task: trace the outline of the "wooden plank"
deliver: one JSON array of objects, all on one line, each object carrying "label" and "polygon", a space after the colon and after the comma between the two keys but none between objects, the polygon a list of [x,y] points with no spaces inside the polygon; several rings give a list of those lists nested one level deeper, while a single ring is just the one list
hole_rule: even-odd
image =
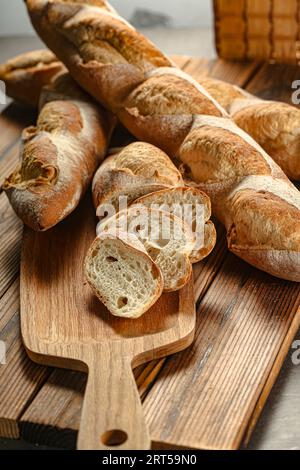
[{"label": "wooden plank", "polygon": [[50,369],[34,364],[30,360],[27,355],[22,344],[20,332],[19,305],[19,279],[17,279],[2,297],[0,301],[0,340],[4,341],[6,349],[6,364],[0,365],[1,370],[0,379],[0,437],[19,438],[19,433],[18,420],[21,413],[26,408],[50,373]]},{"label": "wooden plank", "polygon": [[198,263],[193,266],[194,282],[194,286],[196,302],[199,303],[202,299],[206,293],[209,287],[212,283],[223,263],[227,254],[225,230],[221,224],[214,220],[217,231],[217,242],[215,247],[213,251],[208,258],[204,262]]},{"label": "wooden plank", "polygon": [[223,60],[217,59],[194,58],[186,57],[176,57],[175,55],[174,60],[180,66],[182,66],[185,71],[196,79],[205,76],[209,76],[229,82],[242,87],[245,87],[246,85],[262,66],[259,62],[251,62],[247,63],[239,62],[228,62]]},{"label": "wooden plank", "polygon": [[[250,267],[230,254],[214,282],[198,308],[198,323],[195,342],[192,348],[170,359],[149,393],[145,402],[145,413],[148,418],[152,437],[154,441],[170,446],[174,444],[186,447],[206,449],[235,449],[239,447],[258,399],[266,384],[270,388],[274,380],[267,379],[273,376],[275,358],[282,360],[286,353],[286,337],[292,338],[300,323],[300,288],[297,284],[280,281]],[[176,397],[169,392],[176,386]],[[177,378],[181,377],[181,385]]]},{"label": "wooden plank", "polygon": [[[33,363],[28,357],[22,344],[19,325],[19,279],[18,275],[19,269],[21,240],[23,225],[13,211],[5,194],[0,194],[0,257],[1,261],[0,268],[0,339],[5,342],[6,352],[6,364],[0,366],[0,437],[19,438],[19,432],[18,419],[49,375],[51,370]],[[1,132],[0,149],[0,184],[13,168],[18,160],[20,135],[24,127],[34,122],[35,116],[34,112],[20,107],[12,103],[0,116],[0,128]]]},{"label": "wooden plank", "polygon": [[[78,427],[80,413],[78,410],[78,393],[82,396],[82,392],[78,391],[79,384],[77,382],[74,390],[68,382],[84,380],[82,377],[74,378],[74,373],[68,377],[67,372],[57,372],[57,374],[51,382],[47,382],[37,395],[20,420],[21,431],[23,437],[31,442],[37,442],[41,444],[56,445],[67,447],[74,444]],[[203,297],[217,274],[227,254],[225,246],[225,238],[224,230],[218,225],[218,243],[216,248],[209,258],[202,263],[197,264],[194,269],[196,295],[198,299]],[[236,72],[231,72],[229,67],[224,69],[224,73],[223,78],[236,76],[236,80],[242,85],[241,74],[246,82],[253,73],[253,65],[248,65],[246,73],[243,67],[243,74]],[[197,65],[199,73],[204,69],[203,74],[208,67],[216,70],[220,75],[220,71],[215,61],[200,61]],[[67,412],[63,413],[61,409],[61,404],[67,399]],[[58,433],[60,437],[56,439],[56,434],[50,430],[54,430]],[[191,63],[184,59],[182,63],[185,64]],[[152,381],[155,377],[155,367],[152,376]],[[65,383],[67,387],[60,386]],[[169,359],[166,359],[165,364],[167,364]],[[45,410],[44,414],[41,410]]]},{"label": "wooden plank", "polygon": [[[300,329],[297,334],[288,353],[279,375],[271,392],[266,405],[263,409],[247,447],[248,449],[265,450],[300,450],[300,429],[299,425],[300,419],[299,393],[300,387],[300,380],[299,367],[295,361],[299,357]],[[261,405],[264,406],[264,401]]]},{"label": "wooden plank", "polygon": [[17,142],[19,139],[23,128],[29,125],[35,121],[36,116],[36,112],[32,110],[22,107],[12,102],[0,115],[0,128],[1,132],[0,147],[0,158],[5,156],[6,152],[10,149],[11,145]]},{"label": "wooden plank", "polygon": [[16,277],[19,271],[20,249],[21,244],[22,224],[15,214],[11,207],[5,194],[0,194],[0,212],[1,216],[0,221],[0,257],[1,261],[0,268],[0,298],[4,293]]},{"label": "wooden plank", "polygon": [[254,94],[263,99],[268,99],[282,101],[292,104],[292,95],[295,91],[292,87],[293,80],[299,80],[299,66],[289,66],[277,64],[264,64],[255,76],[251,79],[246,88],[249,92]]},{"label": "wooden plank", "polygon": [[6,177],[12,172],[16,165],[18,161],[19,157],[19,149],[20,145],[19,138],[15,143],[15,140],[7,150],[4,157],[0,160],[0,184],[1,186],[3,182]]}]

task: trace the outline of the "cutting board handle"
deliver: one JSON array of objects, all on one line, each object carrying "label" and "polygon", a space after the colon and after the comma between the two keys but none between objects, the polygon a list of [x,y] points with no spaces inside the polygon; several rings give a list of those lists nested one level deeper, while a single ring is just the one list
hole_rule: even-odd
[{"label": "cutting board handle", "polygon": [[97,349],[97,354],[91,354],[88,361],[89,372],[82,410],[81,420],[77,443],[77,448],[81,450],[105,450],[112,449],[125,450],[150,449],[151,443],[148,430],[144,418],[141,402],[132,370],[130,357],[121,356],[119,351],[114,351],[111,344],[109,348]]}]

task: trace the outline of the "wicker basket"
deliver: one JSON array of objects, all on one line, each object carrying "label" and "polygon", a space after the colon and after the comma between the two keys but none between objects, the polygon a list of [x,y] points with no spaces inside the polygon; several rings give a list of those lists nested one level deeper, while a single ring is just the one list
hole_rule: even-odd
[{"label": "wicker basket", "polygon": [[300,0],[214,0],[216,48],[219,56],[225,59],[246,60],[263,60],[281,63],[300,63]]}]

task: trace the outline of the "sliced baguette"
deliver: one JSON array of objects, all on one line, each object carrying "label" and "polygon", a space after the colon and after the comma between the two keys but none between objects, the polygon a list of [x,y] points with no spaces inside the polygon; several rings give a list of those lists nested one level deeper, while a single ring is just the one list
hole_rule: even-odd
[{"label": "sliced baguette", "polygon": [[148,255],[142,243],[135,236],[124,236],[120,233],[118,238],[108,233],[104,233],[95,239],[88,252],[85,261],[85,272],[87,280],[98,297],[112,314],[116,316],[128,318],[138,318],[148,310],[158,299],[162,293],[163,283],[162,275],[159,268]]},{"label": "sliced baguette", "polygon": [[162,273],[164,282],[164,291],[174,291],[183,287],[189,280],[192,270],[191,263],[189,257],[195,245],[196,240],[190,227],[184,223],[182,219],[178,218],[171,213],[155,209],[151,209],[141,205],[134,205],[129,208],[119,212],[114,216],[109,218],[98,225],[98,234],[107,233],[113,233],[116,237],[120,233],[127,233],[136,236],[143,244],[147,252],[159,267]]},{"label": "sliced baguette", "polygon": [[195,247],[189,256],[192,263],[198,262],[207,256],[214,248],[216,241],[216,231],[213,223],[209,220],[211,216],[211,205],[209,197],[203,192],[196,188],[179,187],[162,190],[148,194],[134,201],[132,204],[141,204],[149,208],[155,208],[161,210],[167,211],[176,216],[182,219],[189,224],[191,228],[195,233],[197,241]]},{"label": "sliced baguette", "polygon": [[152,145],[142,142],[136,142],[127,146],[118,154],[108,157],[99,168],[94,177],[92,186],[94,203],[99,217],[103,214],[104,205],[112,204],[118,212],[119,209],[119,196],[126,196],[128,205],[135,199],[148,193],[173,186],[179,186],[183,184],[183,180],[180,172],[165,153]]}]

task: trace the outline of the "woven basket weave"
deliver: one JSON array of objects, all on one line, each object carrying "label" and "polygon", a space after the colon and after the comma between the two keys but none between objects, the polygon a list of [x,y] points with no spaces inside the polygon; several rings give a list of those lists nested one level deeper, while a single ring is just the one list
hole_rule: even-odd
[{"label": "woven basket weave", "polygon": [[225,59],[244,60],[252,59],[283,63],[300,63],[300,0],[214,0],[216,48],[219,56]]}]

